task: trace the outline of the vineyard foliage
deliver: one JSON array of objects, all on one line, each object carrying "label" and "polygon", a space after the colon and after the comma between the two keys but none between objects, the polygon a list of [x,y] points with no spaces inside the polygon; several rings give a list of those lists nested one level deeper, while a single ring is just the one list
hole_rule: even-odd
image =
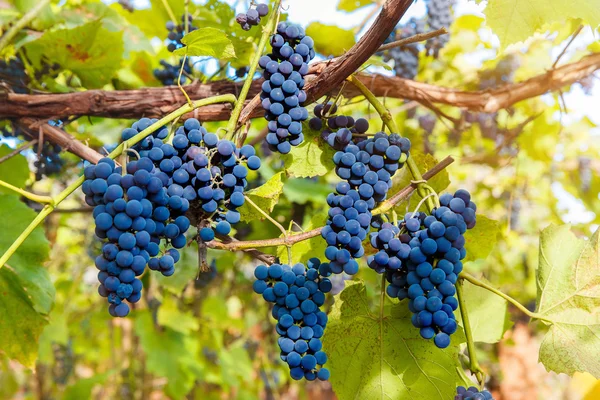
[{"label": "vineyard foliage", "polygon": [[[334,24],[319,16],[318,2],[270,1],[267,12],[253,3],[221,0],[77,1],[0,0],[0,257],[0,361],[0,398],[262,399],[267,398],[453,399],[459,387],[488,388],[496,399],[538,398],[543,386],[516,395],[509,381],[528,378],[503,369],[503,349],[518,345],[512,332],[523,325],[536,344],[534,366],[558,393],[570,392],[567,377],[600,379],[600,148],[597,109],[600,93],[600,9],[596,1],[436,0],[399,1],[323,0],[328,13],[355,24]],[[364,40],[379,33],[368,29],[393,4],[407,3],[408,12],[349,76],[335,76],[338,57],[353,57]],[[134,198],[124,182],[128,181],[153,208],[131,235],[132,245],[119,240],[134,223],[130,217],[127,228],[117,229],[105,193],[112,187],[118,198]],[[118,144],[137,135],[158,119],[189,104],[189,109],[125,151]],[[448,32],[379,52],[378,46],[440,28]],[[429,272],[419,275],[428,261],[439,271],[440,259],[448,264],[446,294]],[[403,256],[377,234],[397,228],[409,255]],[[256,108],[228,122],[237,100],[249,91]],[[134,277],[132,262],[112,262],[124,248],[123,256],[141,256],[149,266]],[[163,199],[137,174],[145,163],[165,194]],[[92,165],[112,151],[119,153],[105,177]],[[111,264],[126,285],[108,290],[112,278],[98,263]],[[88,92],[87,114],[71,115],[77,96]],[[336,82],[326,94],[310,85],[321,74]],[[260,277],[260,264],[282,264],[282,274]],[[36,115],[37,102],[54,102],[54,115]],[[222,98],[192,112],[192,101],[218,95]],[[151,115],[130,110],[132,101],[151,105]],[[119,248],[111,256],[104,243],[116,233]],[[285,327],[286,319],[303,330],[301,340]],[[392,258],[405,267],[403,276],[395,272]],[[565,76],[576,76],[565,85],[552,85]],[[155,210],[168,207],[171,213],[162,219]],[[104,229],[95,229],[101,218],[111,219]],[[327,102],[336,102],[338,110],[327,114]],[[359,175],[359,151],[367,155]],[[85,184],[69,189],[85,172]],[[62,142],[46,128],[65,133]],[[336,226],[335,212],[344,215],[341,227]],[[268,35],[279,28],[280,44]],[[153,243],[141,246],[140,231]],[[297,290],[315,286],[304,298]],[[229,175],[230,184],[213,176]],[[368,186],[366,170],[376,178]],[[295,274],[283,285],[283,273]],[[201,169],[210,177],[200,184]],[[432,220],[443,232],[433,234]],[[360,126],[368,121],[368,138]],[[294,365],[297,352],[306,355]],[[426,184],[418,176],[429,173]]]}]

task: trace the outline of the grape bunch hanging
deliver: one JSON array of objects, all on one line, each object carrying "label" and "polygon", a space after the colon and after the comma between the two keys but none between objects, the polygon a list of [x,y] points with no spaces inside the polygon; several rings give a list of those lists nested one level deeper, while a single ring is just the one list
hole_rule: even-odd
[{"label": "grape bunch hanging", "polygon": [[260,24],[261,18],[267,16],[269,12],[269,6],[266,4],[259,4],[254,7],[249,9],[246,13],[241,13],[236,16],[236,21],[244,31],[250,31],[251,27]]},{"label": "grape bunch hanging", "polygon": [[314,42],[310,37],[305,35],[304,29],[298,26],[282,22],[277,25],[277,33],[270,38],[271,53],[260,58],[259,65],[264,71],[263,76],[265,80],[262,86],[261,98],[269,131],[265,139],[270,150],[285,154],[291,152],[291,147],[301,144],[304,140],[302,122],[308,118],[308,112],[303,104],[306,100],[306,94],[303,89],[305,83],[304,77],[308,72],[308,63],[315,57]]},{"label": "grape bunch hanging", "polygon": [[[172,145],[162,142],[169,134],[165,126],[132,147],[139,155],[139,159],[127,163],[125,171],[111,159],[103,158],[96,166],[87,166],[84,172],[85,180],[82,187],[87,204],[94,206],[94,216],[97,236],[105,241],[101,254],[95,259],[100,283],[99,294],[108,299],[110,315],[123,318],[130,312],[126,302],[135,303],[141,298],[142,283],[138,278],[147,267],[168,276],[173,274],[180,255],[178,250],[188,244],[185,235],[191,224],[186,212],[191,209],[198,218],[201,239],[208,241],[214,239],[214,231],[228,235],[232,224],[239,222],[240,216],[236,209],[244,203],[247,169],[258,169],[261,162],[250,145],[237,149],[233,143],[206,131],[196,119],[189,119],[176,131]],[[122,139],[127,141],[157,121],[143,118],[122,132]]]},{"label": "grape bunch hanging", "polygon": [[326,381],[329,377],[329,371],[323,367],[327,360],[327,356],[322,350],[321,338],[327,323],[327,315],[320,308],[325,302],[325,294],[331,291],[332,285],[327,276],[331,274],[328,263],[322,263],[316,258],[311,258],[306,265],[299,263],[291,267],[287,265],[273,264],[269,266],[261,265],[255,269],[254,274],[256,279],[253,285],[254,291],[259,294],[268,302],[273,304],[272,315],[277,321],[276,330],[279,335],[278,344],[281,351],[281,358],[290,367],[290,376],[297,381],[304,378],[310,381],[317,379]]},{"label": "grape bunch hanging", "polygon": [[[167,48],[170,53],[178,49],[183,47],[182,39],[186,32],[186,16],[185,14],[181,16],[181,23],[176,25],[174,21],[168,21],[166,24],[166,28],[169,32],[167,36]],[[197,30],[198,28],[192,24],[193,20],[193,16],[187,13],[187,33]]]},{"label": "grape bunch hanging", "polygon": [[365,134],[369,128],[369,124],[367,120],[363,118],[355,120],[352,116],[339,115],[335,115],[337,111],[337,105],[330,103],[325,104],[318,104],[314,109],[315,116],[309,120],[309,127],[314,130],[321,131],[321,138],[326,141],[329,146],[337,150],[343,150],[352,140],[353,135]]},{"label": "grape bunch hanging", "polygon": [[390,135],[380,132],[369,138],[359,137],[343,149],[335,153],[333,159],[336,166],[335,172],[343,181],[337,184],[335,193],[330,193],[327,198],[329,208],[326,226],[321,230],[321,235],[328,245],[324,255],[330,262],[330,271],[336,274],[344,272],[353,276],[358,270],[358,264],[355,259],[364,255],[363,241],[368,235],[372,220],[372,210],[385,199],[392,184],[391,177],[406,163],[411,142],[395,133]]},{"label": "grape bunch hanging", "polygon": [[458,306],[458,302],[454,296],[456,292],[455,285],[463,266],[461,260],[466,257],[464,233],[476,225],[476,207],[466,190],[460,190],[453,194],[443,194],[440,198],[441,207],[434,209],[430,216],[423,212],[407,213],[398,226],[388,222],[382,223],[378,231],[370,235],[371,246],[379,252],[368,258],[368,266],[379,273],[385,273],[389,285],[386,291],[391,298],[409,299],[408,307],[413,314],[412,319],[413,325],[420,329],[421,336],[426,339],[433,339],[436,347],[445,348],[450,344],[450,336],[458,329],[454,313]]},{"label": "grape bunch hanging", "polygon": [[192,74],[192,67],[190,62],[188,58],[182,57],[179,62],[179,65],[171,64],[164,60],[160,60],[161,68],[154,69],[153,74],[164,86],[176,85],[179,81],[180,72],[183,68],[181,75],[180,83],[183,84],[187,81],[186,74]]}]

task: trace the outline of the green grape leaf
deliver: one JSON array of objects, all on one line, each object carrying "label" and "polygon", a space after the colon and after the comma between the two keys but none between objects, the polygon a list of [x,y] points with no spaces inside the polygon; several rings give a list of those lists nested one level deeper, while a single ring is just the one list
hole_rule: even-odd
[{"label": "green grape leaf", "polygon": [[[246,196],[252,200],[257,206],[268,214],[272,211],[283,191],[284,184],[283,183],[284,172],[279,172],[271,177],[269,180],[259,187],[246,192]],[[257,219],[264,219],[263,215],[246,201],[238,210],[241,214],[241,219],[245,221],[251,221]]]},{"label": "green grape leaf", "polygon": [[[0,179],[17,187],[22,188],[24,187],[26,182],[29,177],[29,169],[27,159],[20,154],[0,163]],[[0,158],[10,153],[13,149],[5,145],[0,145]],[[14,193],[13,191],[7,188],[0,187],[0,193]]]},{"label": "green grape leaf", "polygon": [[84,86],[88,88],[98,88],[108,83],[120,67],[124,46],[122,38],[124,32],[112,32],[103,27],[101,21],[95,21],[70,29],[62,29],[46,32],[38,39],[26,44],[27,53],[34,65],[39,66],[42,58],[52,63],[58,63],[62,68],[73,71],[79,78]]},{"label": "green grape leaf", "polygon": [[335,166],[332,160],[335,151],[320,139],[320,132],[314,131],[309,128],[307,123],[303,123],[304,140],[302,144],[293,147],[289,154],[282,156],[288,176],[301,178],[318,176],[322,176],[333,170]]},{"label": "green grape leaf", "polygon": [[432,341],[421,338],[419,332],[410,322],[410,312],[405,302],[385,307],[383,321],[378,314],[369,313],[368,299],[364,282],[347,282],[344,290],[337,296],[329,316],[329,322],[323,338],[323,348],[330,358],[326,365],[331,371],[331,383],[335,392],[340,400],[353,399],[432,399],[448,400],[454,396],[457,384],[462,382],[456,369],[461,367],[457,355],[462,332],[460,331],[453,335],[451,345],[445,349],[438,349]]},{"label": "green grape leaf", "polygon": [[166,327],[158,330],[155,326],[149,311],[136,311],[135,320],[135,332],[139,336],[141,346],[146,356],[146,367],[149,372],[158,376],[167,378],[168,382],[165,388],[166,395],[175,399],[184,399],[186,395],[193,387],[195,380],[201,377],[202,367],[197,357],[200,343],[192,336],[188,336]]},{"label": "green grape leaf", "polygon": [[[507,307],[507,301],[493,293],[483,288],[476,286],[465,280],[463,292],[464,296],[463,300],[466,304],[473,336],[474,342],[492,343],[496,343],[500,341],[506,331],[513,325],[509,319],[509,315]],[[460,312],[456,311],[457,320],[463,325]],[[495,317],[490,318],[491,314]]]},{"label": "green grape leaf", "polygon": [[550,22],[565,21],[569,18],[581,18],[595,28],[600,22],[600,8],[595,0],[576,0],[572,1],[554,0],[531,0],[527,1],[515,0],[495,0],[488,3],[484,11],[488,24],[499,38],[502,46],[506,47],[510,44],[523,41]]},{"label": "green grape leaf", "polygon": [[340,0],[338,4],[337,9],[341,11],[351,12],[370,4],[372,4],[375,2],[372,0]]},{"label": "green grape leaf", "polygon": [[474,228],[469,230],[465,233],[465,247],[467,251],[467,255],[463,262],[471,261],[479,259],[485,259],[491,252],[494,248],[497,242],[497,236],[499,232],[499,225],[497,221],[490,219],[483,215],[477,215],[477,221]]},{"label": "green grape leaf", "polygon": [[540,233],[540,247],[539,264],[537,272],[537,312],[552,321],[540,347],[540,360],[547,370],[572,375],[576,372],[587,372],[600,379],[600,360],[597,356],[600,352],[600,229],[588,240],[577,238],[570,230],[570,225],[551,225]]},{"label": "green grape leaf", "polygon": [[224,32],[218,29],[209,27],[198,29],[189,33],[183,37],[182,42],[185,46],[174,51],[173,54],[180,56],[188,55],[189,56],[208,56],[220,59],[231,59],[236,57],[234,47],[231,41]]},{"label": "green grape leaf", "polygon": [[[0,271],[0,332],[3,332],[3,339],[0,343],[0,351],[17,360],[26,366],[32,367],[37,357],[39,339],[44,327],[48,323],[47,316],[51,310],[54,301],[55,291],[47,271],[41,264],[48,258],[49,246],[41,228],[36,228],[19,248]],[[35,216],[34,212],[19,200],[18,196],[0,194],[0,218],[3,222],[3,228],[0,237],[0,255],[4,253]]]},{"label": "green grape leaf", "polygon": [[305,204],[308,202],[312,202],[316,204],[326,204],[326,196],[333,191],[330,185],[313,181],[309,179],[299,179],[291,178],[286,183],[283,189],[283,193],[290,202],[301,204]]},{"label": "green grape leaf", "polygon": [[340,28],[334,25],[328,25],[317,22],[312,22],[306,29],[306,34],[312,37],[315,41],[315,48],[317,52],[326,56],[339,56],[343,54],[355,44],[355,37],[353,31]]},{"label": "green grape leaf", "polygon": [[[326,242],[320,234],[312,238],[293,244],[291,249],[293,261],[305,263],[312,257],[321,257],[324,253],[327,246]],[[326,213],[317,213],[311,218],[310,223],[306,227],[306,231],[309,231],[313,229],[323,227],[326,223],[328,217]],[[287,249],[284,245],[278,247],[277,255],[282,263],[289,263]]]}]

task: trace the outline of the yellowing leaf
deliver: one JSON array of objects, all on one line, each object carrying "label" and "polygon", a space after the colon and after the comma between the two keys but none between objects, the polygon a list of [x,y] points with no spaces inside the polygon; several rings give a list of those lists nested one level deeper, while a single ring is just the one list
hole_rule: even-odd
[{"label": "yellowing leaf", "polygon": [[35,65],[39,65],[42,58],[52,63],[58,63],[62,68],[73,71],[79,78],[84,86],[91,88],[98,88],[109,82],[115,73],[120,68],[123,52],[123,32],[112,32],[103,27],[101,21],[95,21],[70,29],[63,29],[47,32],[37,40],[31,42],[26,45],[28,56],[32,58]]},{"label": "yellowing leaf", "polygon": [[309,129],[308,125],[303,123],[304,142],[298,146],[293,147],[289,154],[282,156],[287,172],[289,176],[302,178],[307,177],[321,176],[326,174],[334,169],[334,164],[332,160],[335,151],[330,147],[323,143],[320,137],[320,133]]},{"label": "yellowing leaf", "polygon": [[540,349],[540,360],[548,370],[571,375],[576,372],[587,372],[600,379],[600,360],[597,356],[600,352],[600,229],[588,240],[579,239],[570,230],[570,225],[552,225],[541,232],[539,266],[537,272],[537,312],[552,321],[549,329],[545,336]]},{"label": "yellowing leaf", "polygon": [[[277,203],[279,198],[283,191],[283,180],[282,180],[284,172],[282,171],[272,176],[269,180],[259,187],[246,192],[246,195],[262,210],[269,214]],[[251,205],[247,201],[238,209],[241,214],[241,218],[246,221],[250,221],[256,219],[264,219],[263,215]]]},{"label": "yellowing leaf", "polygon": [[181,41],[186,46],[174,51],[173,54],[181,56],[185,55],[192,56],[208,56],[223,59],[235,58],[236,54],[232,42],[223,31],[213,28],[201,28],[186,34]]},{"label": "yellowing leaf", "polygon": [[595,28],[600,22],[600,8],[596,0],[576,0],[572,1],[556,0],[490,0],[484,11],[488,24],[499,38],[501,43],[504,47],[510,44],[525,40],[535,32],[539,30],[546,24],[557,21],[565,21],[570,18],[581,18]]},{"label": "yellowing leaf", "polygon": [[312,37],[315,41],[315,48],[317,52],[327,56],[339,56],[343,54],[355,44],[354,32],[351,30],[346,30],[333,25],[327,25],[316,22],[312,22],[306,29],[306,34]]}]

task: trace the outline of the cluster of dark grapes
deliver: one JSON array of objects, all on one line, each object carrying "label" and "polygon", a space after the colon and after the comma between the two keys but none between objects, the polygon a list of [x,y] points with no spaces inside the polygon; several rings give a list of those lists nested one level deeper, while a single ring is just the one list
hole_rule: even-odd
[{"label": "cluster of dark grapes", "polygon": [[[479,88],[483,90],[492,89],[505,85],[513,81],[515,72],[521,63],[517,55],[508,55],[499,61],[495,68],[487,70],[481,72],[479,78]],[[499,130],[497,118],[498,113],[479,113],[475,114],[465,110],[465,121],[472,124],[477,122],[484,137],[496,140],[503,140],[499,136]]]},{"label": "cluster of dark grapes", "polygon": [[[393,48],[384,54],[384,59],[387,61],[393,58],[394,62],[394,70],[396,75],[408,79],[414,79],[418,73],[420,46],[417,42],[407,45]],[[421,19],[411,18],[406,24],[398,26],[394,36],[394,40],[398,40],[410,37],[425,32],[425,22]]]},{"label": "cluster of dark grapes", "polygon": [[164,60],[160,60],[160,64],[162,68],[158,68],[154,69],[153,74],[164,86],[168,86],[177,84],[179,77],[182,66],[183,67],[183,71],[181,75],[181,82],[182,84],[186,82],[186,74],[192,74],[192,67],[190,62],[188,58],[185,58],[185,65],[184,62],[184,58],[182,57],[179,62],[179,65],[173,65]]},{"label": "cluster of dark grapes", "polygon": [[266,139],[270,150],[286,154],[290,152],[292,146],[296,146],[303,143],[302,122],[308,118],[308,111],[302,105],[306,98],[306,93],[302,90],[305,82],[304,77],[308,72],[308,62],[314,58],[315,54],[313,47],[314,43],[311,37],[305,35],[304,28],[282,22],[277,25],[277,33],[270,38],[271,53],[262,57],[259,62],[260,67],[264,69],[263,76],[265,80],[262,86],[261,99],[268,125],[269,132]]},{"label": "cluster of dark grapes", "polygon": [[457,389],[457,393],[454,400],[493,400],[492,394],[486,390],[479,391],[476,387],[471,386],[468,389],[460,385]]},{"label": "cluster of dark grapes", "polygon": [[[453,21],[454,17],[452,8],[456,1],[454,0],[427,0],[427,14],[429,27],[433,30],[444,28],[449,28]],[[446,45],[449,40],[449,35],[441,35],[427,40],[426,45],[427,53],[437,58],[441,49]]]},{"label": "cluster of dark grapes", "polygon": [[329,371],[323,367],[327,360],[327,356],[322,350],[321,338],[327,323],[327,314],[319,309],[325,302],[325,294],[331,291],[332,285],[328,277],[331,273],[328,263],[322,263],[316,258],[311,258],[306,265],[299,263],[291,267],[287,265],[273,264],[269,267],[262,265],[256,268],[254,273],[256,280],[252,286],[256,293],[261,294],[266,301],[274,304],[272,315],[277,321],[276,329],[279,336],[278,343],[281,350],[281,359],[289,365],[291,377],[296,380],[304,378],[310,381],[317,379],[324,380],[329,379]]},{"label": "cluster of dark grapes", "polygon": [[371,212],[379,202],[384,201],[392,184],[392,177],[397,170],[402,167],[407,159],[410,148],[410,141],[395,134],[389,136],[381,131],[368,139],[359,139],[358,144],[348,144],[343,151],[335,152],[333,160],[336,165],[336,174],[344,180],[336,185],[336,193],[330,193],[326,199],[330,207],[327,224],[322,230],[321,234],[328,244],[325,255],[330,262],[329,267],[334,274],[344,272],[351,275],[358,271],[358,265],[354,258],[361,257],[364,253],[362,242],[368,235],[372,218]]},{"label": "cluster of dark grapes", "polygon": [[318,104],[314,109],[315,116],[309,120],[309,127],[314,130],[321,131],[321,137],[333,148],[337,150],[343,150],[352,140],[354,134],[365,134],[369,128],[369,124],[367,120],[363,118],[356,120],[351,116],[339,115],[334,115],[337,111],[337,105],[330,103],[325,104]]},{"label": "cluster of dark grapes", "polygon": [[368,259],[368,266],[379,273],[385,273],[389,284],[387,292],[390,297],[409,300],[409,309],[413,313],[412,322],[415,327],[420,328],[420,335],[426,339],[434,338],[435,345],[440,348],[446,348],[450,343],[450,337],[457,329],[454,313],[458,306],[458,302],[454,296],[456,292],[455,285],[457,278],[463,267],[461,261],[466,255],[464,233],[476,224],[475,206],[466,190],[459,190],[454,194],[445,194],[440,197],[440,207],[432,211],[431,216],[421,212],[407,214],[399,226],[386,222],[381,224],[378,231],[370,235],[371,246],[379,251]]},{"label": "cluster of dark grapes", "polygon": [[266,4],[257,4],[255,8],[251,8],[245,13],[241,13],[236,16],[236,22],[240,25],[243,30],[248,31],[254,26],[258,25],[261,21],[261,17],[265,17],[269,12],[269,6]]},{"label": "cluster of dark grapes", "polygon": [[59,173],[64,165],[64,160],[59,156],[62,150],[61,146],[44,141],[40,150],[40,146],[37,142],[33,147],[33,151],[40,156],[34,161],[36,180],[41,180],[45,176],[51,176]]},{"label": "cluster of dark grapes", "polygon": [[24,64],[20,58],[12,58],[7,61],[3,59],[0,59],[0,80],[8,85],[13,92],[23,94],[28,93],[27,86],[30,80],[25,70]]},{"label": "cluster of dark grapes", "polygon": [[[149,137],[137,144],[140,155],[149,157],[159,166],[161,171],[172,176],[172,182],[169,186],[169,191],[192,203],[192,208],[199,221],[200,237],[204,242],[214,240],[215,232],[224,236],[230,233],[232,224],[239,222],[240,214],[236,209],[245,203],[244,191],[247,185],[246,178],[249,170],[257,170],[262,165],[252,146],[248,145],[238,149],[233,142],[219,139],[217,135],[208,132],[197,119],[187,119],[176,131],[172,143],[173,151],[163,151],[162,139],[166,138],[168,133],[165,129],[157,131],[154,137]],[[124,135],[123,140],[131,137],[135,132]],[[145,126],[138,126],[136,130],[140,130]]]},{"label": "cluster of dark grapes", "polygon": [[[169,32],[167,38],[167,47],[168,51],[172,52],[184,46],[181,41],[183,37],[186,33],[186,27],[185,25],[186,17],[185,13],[181,18],[181,23],[177,25],[172,21],[168,21],[166,24],[166,28]],[[198,29],[192,24],[193,20],[193,16],[187,13],[188,27],[187,25],[188,33]]]},{"label": "cluster of dark grapes", "polygon": [[[207,132],[196,119],[189,119],[176,132],[172,145],[162,142],[169,135],[165,126],[134,146],[141,158],[127,163],[126,174],[110,159],[104,158],[95,166],[87,166],[84,172],[85,181],[82,187],[88,205],[95,206],[94,213],[97,236],[106,241],[102,248],[102,254],[96,258],[96,266],[100,270],[98,277],[101,283],[99,290],[100,295],[108,298],[110,315],[122,317],[128,315],[129,307],[124,300],[135,304],[141,297],[142,282],[135,277],[143,273],[146,266],[167,276],[172,275],[180,255],[176,249],[183,248],[187,243],[185,235],[190,226],[190,221],[185,214],[191,207],[205,218],[199,224],[202,228],[199,234],[203,240],[212,240],[215,236],[210,224],[217,223],[216,231],[227,235],[230,230],[230,224],[239,221],[239,214],[235,209],[243,204],[246,169],[239,161],[245,161],[252,170],[258,168],[261,163],[250,146],[237,150],[232,143]],[[144,117],[122,132],[122,140],[128,140],[157,121]],[[174,247],[163,251],[159,257],[161,242]]]}]

